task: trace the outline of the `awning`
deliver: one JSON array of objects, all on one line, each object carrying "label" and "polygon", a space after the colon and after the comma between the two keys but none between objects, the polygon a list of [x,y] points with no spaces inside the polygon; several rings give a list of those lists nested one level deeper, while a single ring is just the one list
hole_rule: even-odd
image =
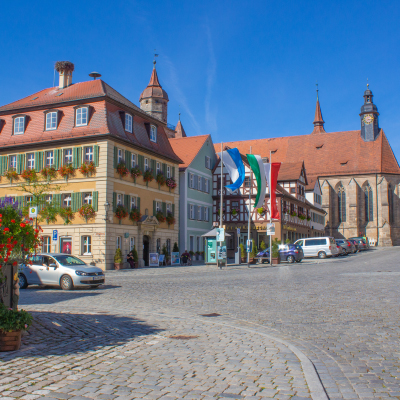
[{"label": "awning", "polygon": [[[216,229],[218,228],[215,228],[213,229],[207,233],[201,236],[204,237],[216,237],[217,235],[217,231]],[[225,235],[226,237],[230,237],[232,235],[228,234],[225,230]]]}]

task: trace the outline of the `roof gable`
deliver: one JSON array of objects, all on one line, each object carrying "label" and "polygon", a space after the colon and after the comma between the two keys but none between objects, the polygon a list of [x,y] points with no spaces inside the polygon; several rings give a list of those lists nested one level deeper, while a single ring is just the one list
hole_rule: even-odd
[{"label": "roof gable", "polygon": [[197,155],[207,140],[211,135],[202,135],[200,136],[194,136],[178,138],[170,138],[169,142],[171,145],[173,150],[177,155],[184,162],[179,165],[180,168],[186,168],[190,165]]}]

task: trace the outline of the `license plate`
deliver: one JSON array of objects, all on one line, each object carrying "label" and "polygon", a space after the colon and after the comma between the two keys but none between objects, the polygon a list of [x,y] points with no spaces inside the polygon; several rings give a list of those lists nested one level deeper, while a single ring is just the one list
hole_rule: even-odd
[{"label": "license plate", "polygon": [[92,277],[92,279],[93,281],[99,279],[96,277]]}]

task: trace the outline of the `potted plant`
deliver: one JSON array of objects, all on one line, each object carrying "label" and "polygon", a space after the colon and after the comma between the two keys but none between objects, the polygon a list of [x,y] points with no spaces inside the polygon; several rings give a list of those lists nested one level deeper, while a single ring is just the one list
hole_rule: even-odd
[{"label": "potted plant", "polygon": [[60,167],[58,171],[61,176],[67,181],[69,177],[73,176],[75,172],[75,171],[74,167],[70,164],[68,164]]},{"label": "potted plant", "polygon": [[311,220],[311,216],[309,215],[307,215],[307,221],[310,221]]},{"label": "potted plant", "polygon": [[299,213],[298,217],[300,218],[298,219],[305,220],[306,218],[306,217],[303,213]]},{"label": "potted plant", "polygon": [[289,214],[293,217],[296,217],[297,215],[298,214],[294,211],[293,211]]},{"label": "potted plant", "polygon": [[257,247],[255,244],[254,239],[252,239],[252,250],[250,254],[250,264],[255,264],[257,262],[257,258],[256,257],[258,252]]},{"label": "potted plant", "polygon": [[148,186],[148,183],[152,181],[154,178],[153,174],[151,169],[149,169],[145,171],[143,175],[143,179],[147,186]]},{"label": "potted plant", "polygon": [[119,270],[122,269],[122,253],[120,248],[117,248],[115,253],[114,260],[114,268],[115,270]]},{"label": "potted plant", "polygon": [[168,190],[174,189],[177,185],[177,184],[174,178],[170,177],[171,178],[167,178],[166,182],[166,186],[170,189]]},{"label": "potted plant", "polygon": [[131,249],[133,257],[135,264],[135,269],[139,268],[138,261],[138,255],[135,245],[132,250]]},{"label": "potted plant", "polygon": [[131,175],[134,180],[135,184],[136,182],[136,178],[140,176],[142,174],[138,166],[136,166],[132,168],[130,172]]},{"label": "potted plant", "polygon": [[37,176],[36,171],[32,169],[26,169],[28,170],[24,170],[21,175],[22,178],[27,181],[32,181],[36,180]]},{"label": "potted plant", "polygon": [[19,176],[15,169],[13,168],[11,168],[7,170],[4,175],[10,182],[11,184],[13,180],[17,181],[19,180]]},{"label": "potted plant", "polygon": [[156,180],[159,185],[160,186],[164,186],[166,182],[166,180],[163,173],[161,172],[159,172],[156,177]]},{"label": "potted plant", "polygon": [[88,222],[88,220],[94,219],[96,215],[96,213],[93,208],[91,204],[84,204],[78,211],[81,217],[84,218],[86,223]]},{"label": "potted plant", "polygon": [[241,262],[244,263],[247,261],[246,258],[246,254],[247,254],[244,246],[242,242],[239,246],[240,247],[241,257]]},{"label": "potted plant", "polygon": [[119,221],[119,224],[121,224],[121,220],[126,217],[127,217],[128,213],[125,209],[123,205],[118,205],[116,209],[115,214]]},{"label": "potted plant", "polygon": [[120,176],[121,179],[126,176],[129,172],[124,162],[120,162],[117,166],[117,172]]},{"label": "potted plant", "polygon": [[40,172],[43,177],[47,179],[53,179],[55,178],[57,174],[57,170],[52,166],[46,166],[48,167],[44,167]]},{"label": "potted plant", "polygon": [[265,215],[266,209],[263,207],[259,207],[257,210],[257,212],[260,216],[264,216]]},{"label": "potted plant", "polygon": [[262,251],[266,249],[267,247],[264,241],[263,240],[260,244],[260,250],[262,250]]},{"label": "potted plant", "polygon": [[0,303],[0,352],[7,351],[15,351],[19,349],[21,344],[21,332],[28,329],[32,323],[33,318],[28,312],[22,309],[20,310],[16,310],[7,308],[3,303]]},{"label": "potted plant", "polygon": [[239,210],[235,208],[233,208],[231,212],[233,216],[236,216],[238,214]]},{"label": "potted plant", "polygon": [[63,220],[65,225],[70,224],[71,222],[74,218],[74,214],[71,208],[72,207],[61,207],[59,213],[60,215]]},{"label": "potted plant", "polygon": [[280,259],[279,246],[281,243],[276,237],[272,242],[272,263],[275,264],[280,264]]},{"label": "potted plant", "polygon": [[96,172],[96,167],[92,160],[91,162],[86,162],[82,164],[79,168],[79,171],[86,177],[94,175]]},{"label": "potted plant", "polygon": [[177,242],[175,242],[173,246],[173,250],[171,251],[175,252],[179,252],[179,248]]},{"label": "potted plant", "polygon": [[175,219],[171,212],[168,212],[166,217],[165,218],[169,226],[170,225],[174,225],[175,223]]},{"label": "potted plant", "polygon": [[192,260],[193,260],[193,257],[195,253],[193,252],[195,251],[190,250],[189,253]]},{"label": "potted plant", "polygon": [[129,219],[135,223],[136,223],[141,219],[142,215],[138,209],[136,208],[132,208],[129,214]]}]

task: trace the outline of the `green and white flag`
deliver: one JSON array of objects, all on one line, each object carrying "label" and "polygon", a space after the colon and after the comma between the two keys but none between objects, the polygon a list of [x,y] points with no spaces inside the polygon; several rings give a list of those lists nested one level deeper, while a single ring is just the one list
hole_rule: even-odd
[{"label": "green and white flag", "polygon": [[257,194],[255,202],[254,208],[259,208],[263,206],[265,198],[266,190],[266,178],[264,164],[261,157],[258,155],[247,154],[247,158],[250,166],[256,178],[257,184]]}]

